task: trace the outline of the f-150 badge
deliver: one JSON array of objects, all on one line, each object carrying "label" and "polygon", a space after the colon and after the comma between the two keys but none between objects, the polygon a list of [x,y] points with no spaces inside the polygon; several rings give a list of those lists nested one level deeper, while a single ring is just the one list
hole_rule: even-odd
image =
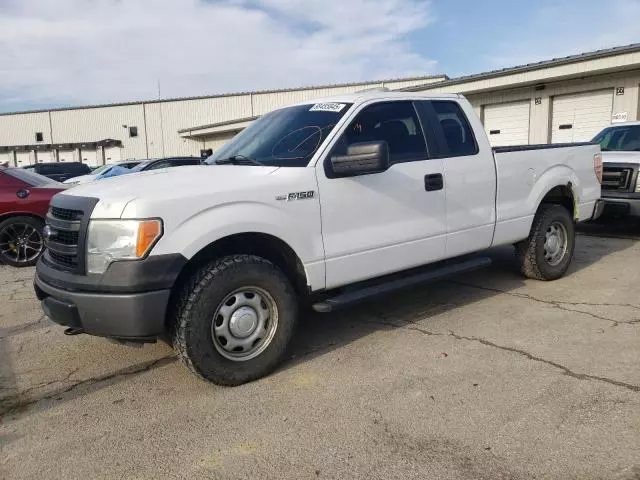
[{"label": "f-150 badge", "polygon": [[302,192],[293,192],[283,195],[276,196],[276,200],[281,201],[287,201],[300,200],[311,199],[315,196],[315,191],[304,191]]}]

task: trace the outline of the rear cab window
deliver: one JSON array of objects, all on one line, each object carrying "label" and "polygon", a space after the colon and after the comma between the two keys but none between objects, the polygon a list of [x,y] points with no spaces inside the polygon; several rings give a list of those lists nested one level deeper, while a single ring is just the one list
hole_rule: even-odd
[{"label": "rear cab window", "polygon": [[427,138],[433,137],[433,143],[430,138],[430,150],[432,157],[437,158],[476,155],[480,151],[472,129],[466,116],[458,103],[454,101],[444,100],[431,100],[429,101],[421,101],[418,109],[421,114],[421,119],[426,130]]}]

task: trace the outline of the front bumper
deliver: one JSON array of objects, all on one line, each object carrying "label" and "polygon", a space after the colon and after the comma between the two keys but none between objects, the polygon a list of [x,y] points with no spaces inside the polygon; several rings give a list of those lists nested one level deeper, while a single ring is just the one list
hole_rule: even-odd
[{"label": "front bumper", "polygon": [[93,335],[125,340],[153,341],[164,333],[166,326],[165,318],[172,287],[186,262],[185,258],[178,254],[153,256],[139,261],[113,262],[103,275],[82,275],[59,270],[48,264],[42,257],[37,264],[34,286],[36,294],[46,315],[58,324],[80,330]]},{"label": "front bumper", "polygon": [[604,193],[602,199],[604,203],[603,216],[627,216],[640,217],[640,193],[627,193],[625,194],[617,194],[614,196],[605,195]]},{"label": "front bumper", "polygon": [[34,282],[36,295],[40,301],[44,312],[51,320],[61,325],[81,330],[88,334],[126,340],[155,340],[164,332],[166,311],[171,291],[169,289],[140,293],[106,294],[108,293],[70,291],[54,287],[46,283],[36,275]]}]

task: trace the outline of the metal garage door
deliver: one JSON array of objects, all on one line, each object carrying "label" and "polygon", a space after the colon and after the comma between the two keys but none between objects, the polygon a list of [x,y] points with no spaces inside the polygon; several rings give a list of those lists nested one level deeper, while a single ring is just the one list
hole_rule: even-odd
[{"label": "metal garage door", "polygon": [[75,161],[75,157],[76,155],[74,150],[60,150],[58,154],[59,162],[71,162]]},{"label": "metal garage door", "polygon": [[492,105],[486,105],[484,108],[484,124],[491,146],[502,146],[521,145],[529,143],[530,105],[530,100]]},{"label": "metal garage door", "polygon": [[8,152],[3,152],[1,153],[0,154],[0,166],[5,165],[5,162],[9,166],[15,166],[14,163],[13,158],[13,154]]},{"label": "metal garage door", "polygon": [[83,150],[81,151],[82,157],[82,163],[84,163],[90,166],[98,166],[98,158],[97,151],[95,150]]},{"label": "metal garage door", "polygon": [[53,162],[55,161],[54,156],[52,151],[37,151],[37,159],[38,163],[46,163]]},{"label": "metal garage door", "polygon": [[108,164],[115,163],[121,161],[121,151],[120,147],[105,147],[104,150],[105,163]]},{"label": "metal garage door", "polygon": [[613,90],[606,90],[558,96],[553,98],[552,115],[552,143],[590,141],[598,132],[611,123],[611,119],[613,99]]},{"label": "metal garage door", "polygon": [[21,167],[33,164],[33,156],[32,152],[18,152],[16,153],[17,163],[17,167]]}]

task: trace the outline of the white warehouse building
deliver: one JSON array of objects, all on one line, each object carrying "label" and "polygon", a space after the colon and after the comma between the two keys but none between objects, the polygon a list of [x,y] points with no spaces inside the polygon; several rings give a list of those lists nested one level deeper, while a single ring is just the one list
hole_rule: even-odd
[{"label": "white warehouse building", "polygon": [[177,155],[199,156],[209,150],[215,150],[259,116],[277,107],[319,97],[377,87],[409,91],[463,93],[470,101],[481,118],[492,145],[559,143],[590,140],[598,131],[615,121],[635,120],[639,119],[640,61],[640,43],[457,78],[442,75],[338,85],[220,95],[0,114],[0,162],[19,166],[48,161],[82,161],[92,166],[127,159],[156,158]]}]

